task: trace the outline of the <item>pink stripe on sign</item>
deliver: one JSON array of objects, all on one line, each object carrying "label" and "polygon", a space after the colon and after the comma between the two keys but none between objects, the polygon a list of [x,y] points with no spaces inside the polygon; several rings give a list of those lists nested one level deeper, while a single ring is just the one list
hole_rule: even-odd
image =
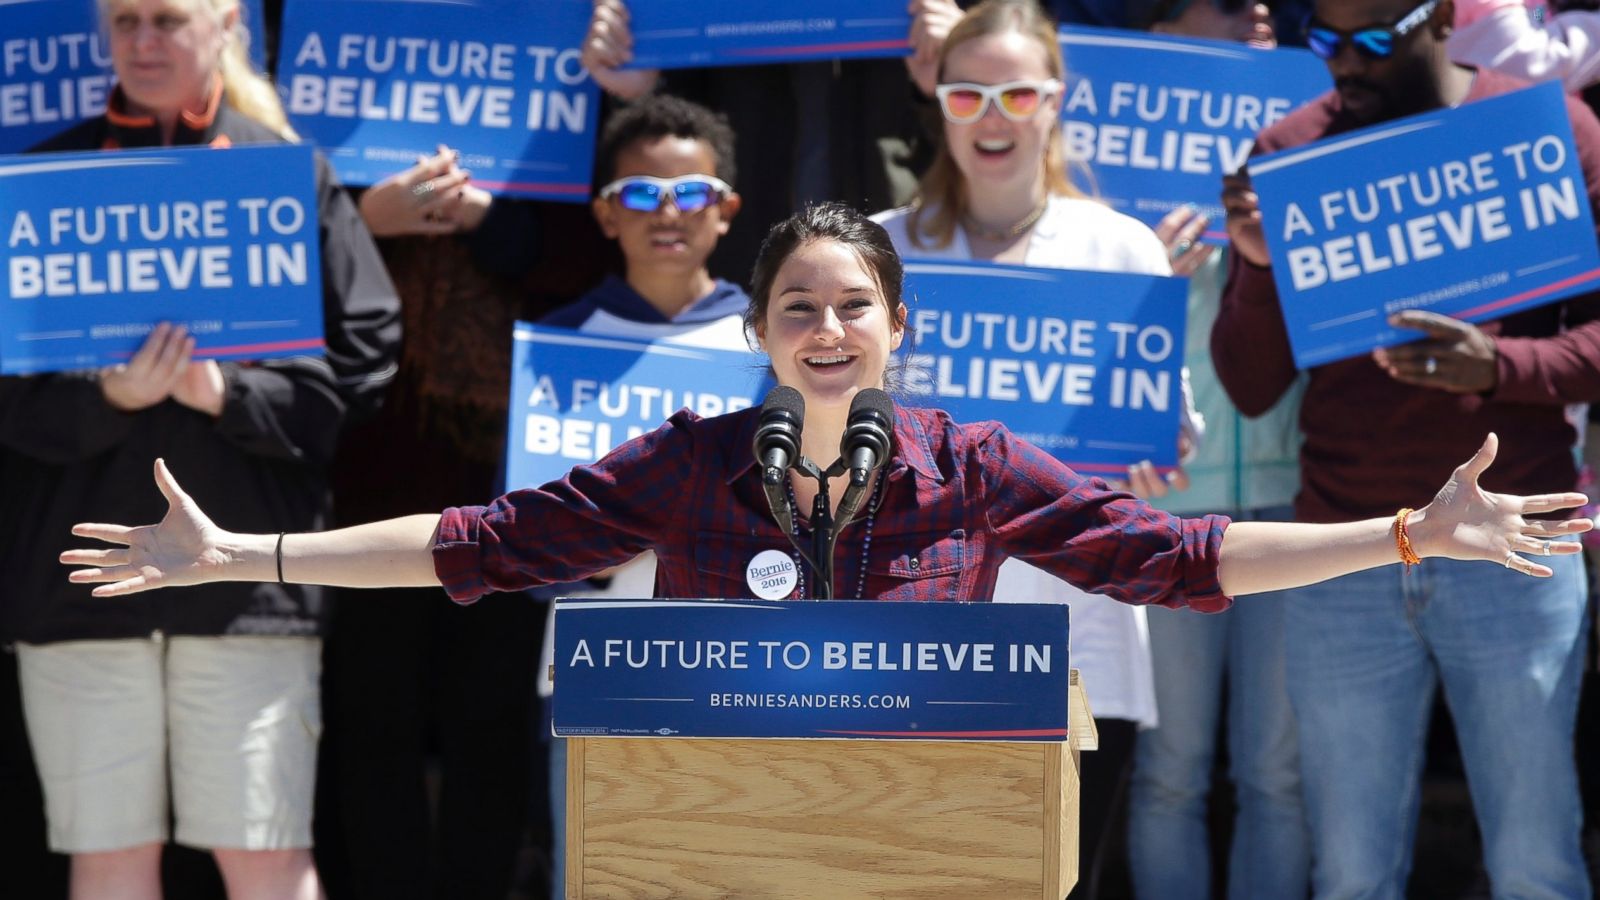
[{"label": "pink stripe on sign", "polygon": [[1064,738],[1069,734],[1066,728],[1056,729],[1008,730],[990,731],[876,731],[820,730],[819,733],[830,734],[868,736],[942,738],[973,737],[1007,738],[1059,737]]},{"label": "pink stripe on sign", "polygon": [[576,196],[587,196],[590,191],[589,185],[572,183],[538,183],[499,181],[492,181],[473,179],[474,183],[487,189],[496,190],[514,190]]},{"label": "pink stripe on sign", "polygon": [[875,41],[845,42],[838,43],[762,48],[732,49],[726,52],[731,56],[752,56],[761,57],[794,54],[821,54],[860,51],[906,49],[910,47],[908,39],[894,39]]},{"label": "pink stripe on sign", "polygon": [[319,350],[325,348],[325,341],[320,338],[308,339],[204,348],[197,348],[192,356],[199,358],[227,355],[245,355],[293,350]]},{"label": "pink stripe on sign", "polygon": [[1534,289],[1497,301],[1457,313],[1454,317],[1467,319],[1510,306],[1592,280],[1600,276],[1600,268],[1582,273],[1543,287]]}]

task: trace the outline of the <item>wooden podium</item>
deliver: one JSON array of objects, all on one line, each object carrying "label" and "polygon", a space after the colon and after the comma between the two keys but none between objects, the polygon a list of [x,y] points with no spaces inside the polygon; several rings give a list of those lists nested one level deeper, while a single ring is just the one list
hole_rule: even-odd
[{"label": "wooden podium", "polygon": [[1078,878],[1079,753],[1097,748],[1097,734],[1075,669],[1069,687],[1070,739],[1063,743],[873,740],[750,740],[659,738],[570,738],[568,743],[566,896],[570,898],[693,897],[784,898],[915,897],[920,898],[1063,898]]}]

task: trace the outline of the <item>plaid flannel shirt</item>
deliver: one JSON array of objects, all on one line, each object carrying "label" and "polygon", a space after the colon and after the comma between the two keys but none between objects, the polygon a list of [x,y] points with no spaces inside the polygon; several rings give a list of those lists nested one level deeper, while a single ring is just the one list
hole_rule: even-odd
[{"label": "plaid flannel shirt", "polygon": [[[1006,557],[1017,556],[1087,590],[1127,602],[1220,611],[1230,604],[1218,581],[1219,552],[1227,517],[1179,518],[1082,476],[994,422],[959,425],[941,411],[898,408],[895,441],[865,563],[865,594],[871,599],[940,601],[991,600],[997,569]],[[653,549],[658,555],[656,596],[686,598],[752,598],[745,575],[751,559],[762,550],[791,550],[769,511],[751,449],[758,408],[707,419],[682,410],[659,428],[541,488],[514,491],[485,506],[452,508],[443,513],[433,553],[436,572],[452,599],[468,603],[487,593],[579,580]],[[860,518],[840,533],[834,560],[839,589],[854,590],[863,553]]]}]

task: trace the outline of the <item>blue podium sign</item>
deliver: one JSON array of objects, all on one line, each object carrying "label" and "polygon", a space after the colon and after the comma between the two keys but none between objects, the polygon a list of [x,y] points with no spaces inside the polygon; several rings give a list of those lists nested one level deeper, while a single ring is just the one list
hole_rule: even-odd
[{"label": "blue podium sign", "polygon": [[1068,612],[1066,606],[1041,604],[665,600],[643,601],[558,600],[555,613],[554,734],[565,737],[596,736],[1064,741],[1068,734]]},{"label": "blue podium sign", "polygon": [[524,0],[287,0],[278,68],[280,90],[293,125],[323,148],[346,184],[369,185],[409,166],[444,142],[461,152],[461,167],[471,170],[474,183],[494,193],[571,202],[588,201],[600,93],[578,59],[592,6],[589,0],[542,0],[533,8]]},{"label": "blue podium sign", "polygon": [[653,341],[595,335],[518,322],[514,332],[512,380],[507,449],[507,488],[533,487],[564,476],[574,465],[594,462],[625,441],[656,428],[682,407],[710,417],[760,404],[765,377],[756,354],[691,344],[682,339]]},{"label": "blue podium sign", "polygon": [[1423,309],[1471,321],[1492,319],[1595,288],[1600,274],[1600,256],[1585,183],[1560,85],[1548,84],[1394,122],[1253,160],[1250,165],[1296,365],[1306,368],[1419,338],[1416,331],[1389,327],[1387,316],[1403,310]]},{"label": "blue podium sign", "polygon": [[629,0],[630,26],[634,41],[631,67],[650,68],[706,67],[821,59],[904,56],[909,53],[908,37],[911,21],[904,0],[809,0],[802,4],[765,0],[700,0],[690,4],[679,0]]},{"label": "blue podium sign", "polygon": [[946,409],[958,421],[996,420],[1072,467],[1087,473],[1122,473],[1130,464],[1148,459],[1163,470],[1175,466],[1182,403],[1181,378],[1188,281],[1175,278],[956,262],[907,262],[907,300],[916,346],[906,373],[905,391],[911,401]]},{"label": "blue podium sign", "polygon": [[[0,19],[6,26],[0,33],[0,153],[19,153],[84,119],[104,113],[114,82],[108,37],[98,21],[95,0],[0,0]],[[252,37],[250,44],[253,65],[263,67],[261,0],[244,0],[241,12]]]},{"label": "blue podium sign", "polygon": [[320,250],[313,152],[307,145],[266,145],[219,149],[195,148],[0,157],[0,263],[6,278],[6,298],[0,302],[0,375],[98,367],[127,361],[158,321],[184,323],[195,338],[197,358],[252,359],[320,353],[323,347]]},{"label": "blue podium sign", "polygon": [[1117,209],[1153,226],[1175,207],[1191,203],[1211,218],[1206,240],[1226,242],[1225,214],[1220,205],[1221,177],[1238,171],[1246,163],[1257,132],[1333,87],[1325,64],[1307,51],[1298,49],[1261,50],[1233,43],[1084,27],[1062,27],[1058,36],[1066,61],[1069,82],[1062,102],[1063,131],[1069,157],[1087,164],[1092,174],[1094,193]]}]

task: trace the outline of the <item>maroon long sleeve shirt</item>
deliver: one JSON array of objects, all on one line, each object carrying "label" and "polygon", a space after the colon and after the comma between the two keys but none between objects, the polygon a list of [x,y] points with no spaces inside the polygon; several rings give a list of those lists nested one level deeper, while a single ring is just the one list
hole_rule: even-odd
[{"label": "maroon long sleeve shirt", "polygon": [[[1486,490],[1525,494],[1572,491],[1578,478],[1573,449],[1578,436],[1564,406],[1600,401],[1600,291],[1477,324],[1497,345],[1498,384],[1488,395],[1465,395],[1409,386],[1391,378],[1367,355],[1312,368],[1300,415],[1302,482],[1295,509],[1302,522],[1337,522],[1390,514],[1400,506],[1424,506],[1459,464],[1471,457],[1490,430],[1500,437],[1499,457],[1481,481]],[[1235,252],[1211,340],[1216,372],[1232,400],[1247,417],[1265,413],[1289,387],[1297,374],[1271,269],[1244,262]],[[1342,112],[1337,92],[1329,92],[1259,134],[1253,153],[1270,153],[1317,141],[1359,127]],[[1592,210],[1600,210],[1600,121],[1580,102],[1570,97],[1567,102]],[[1521,83],[1480,71],[1466,102],[1513,90]]]}]

